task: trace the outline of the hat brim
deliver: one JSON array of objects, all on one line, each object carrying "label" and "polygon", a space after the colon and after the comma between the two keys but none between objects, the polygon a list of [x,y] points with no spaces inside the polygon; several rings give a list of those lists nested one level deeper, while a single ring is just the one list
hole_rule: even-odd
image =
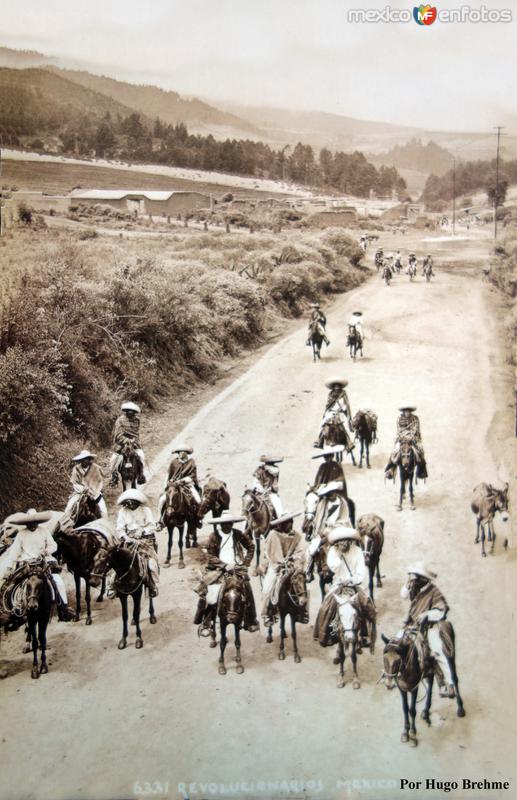
[{"label": "hat brim", "polygon": [[47,522],[52,519],[52,514],[49,512],[38,512],[31,514],[25,513],[15,513],[8,518],[10,524],[17,525],[26,525],[30,523],[35,523],[39,524]]},{"label": "hat brim", "polygon": [[274,528],[301,515],[303,513],[300,511],[296,512],[290,513],[283,515],[277,519],[271,521],[270,528]]},{"label": "hat brim", "polygon": [[319,453],[316,454],[311,457],[314,460],[325,456],[326,455],[333,455],[344,451],[345,448],[344,445],[334,445],[334,446],[322,449]]},{"label": "hat brim", "polygon": [[260,462],[266,464],[276,464],[281,463],[285,460],[284,459],[283,457],[274,457],[270,456],[262,455],[259,459]]},{"label": "hat brim", "polygon": [[122,493],[117,500],[117,504],[121,506],[124,502],[131,501],[135,501],[145,505],[149,502],[145,494],[136,489],[129,489]]},{"label": "hat brim", "polygon": [[325,387],[330,388],[334,385],[338,385],[344,387],[348,386],[348,380],[344,379],[336,378],[325,381]]},{"label": "hat brim", "polygon": [[81,453],[71,459],[73,462],[77,462],[88,459],[95,459],[96,455],[92,453],[86,452],[88,453]]},{"label": "hat brim", "polygon": [[171,453],[185,452],[189,454],[193,453],[193,447],[181,446],[175,448],[171,450]]},{"label": "hat brim", "polygon": [[211,525],[229,523],[234,524],[243,522],[247,521],[245,517],[234,515],[227,515],[229,516],[222,515],[224,516],[208,519],[210,520],[204,520],[209,524],[213,524]]},{"label": "hat brim", "polygon": [[410,406],[402,406],[404,407],[399,407],[398,411],[416,411],[416,408],[418,407]]},{"label": "hat brim", "polygon": [[345,528],[344,526],[340,526],[334,531],[330,531],[327,536],[327,538],[330,544],[334,544],[340,541],[360,541],[360,536],[358,532],[353,528]]},{"label": "hat brim", "polygon": [[127,403],[122,404],[121,409],[123,411],[132,411],[136,413],[140,413],[141,411],[140,407],[136,404],[131,402]]}]

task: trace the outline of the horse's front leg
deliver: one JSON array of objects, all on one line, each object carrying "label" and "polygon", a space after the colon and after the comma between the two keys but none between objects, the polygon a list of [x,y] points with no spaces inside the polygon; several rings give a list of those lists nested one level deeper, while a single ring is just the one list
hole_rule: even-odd
[{"label": "horse's front leg", "polygon": [[449,667],[451,672],[452,679],[457,701],[457,716],[463,717],[467,714],[464,709],[463,702],[459,689],[459,682],[455,662],[455,657],[451,658],[448,658]]},{"label": "horse's front leg", "polygon": [[[357,655],[356,646],[357,638],[352,642],[351,653],[351,658],[353,670],[353,688],[358,690],[361,686],[357,671]],[[356,636],[361,635],[359,631]]]},{"label": "horse's front leg", "polygon": [[427,679],[427,694],[426,699],[425,706],[421,713],[421,718],[427,722],[428,726],[431,726],[430,711],[432,700],[432,695],[434,679],[434,672],[431,672],[430,676]]},{"label": "horse's front leg", "polygon": [[399,688],[402,702],[403,715],[404,719],[404,728],[400,738],[401,743],[405,743],[409,741],[409,729],[410,727],[409,716],[408,693]]},{"label": "horse's front leg", "polygon": [[481,522],[480,517],[476,517],[476,535],[475,544],[479,543],[480,539],[480,532]]},{"label": "horse's front leg", "polygon": [[345,654],[345,650],[343,642],[340,637],[338,645],[338,656],[337,656],[340,669],[339,672],[339,676],[337,682],[337,688],[343,688],[345,685],[345,676],[344,672]]},{"label": "horse's front leg", "polygon": [[81,603],[81,579],[78,573],[74,572],[75,591],[76,597],[76,606],[75,621],[78,621],[80,619]]},{"label": "horse's front leg", "polygon": [[486,557],[485,544],[485,527],[483,523],[481,526],[481,551],[482,557]]},{"label": "horse's front leg", "polygon": [[85,625],[92,625],[91,606],[91,589],[88,577],[85,577],[85,588],[86,612],[86,616]]},{"label": "horse's front leg", "polygon": [[411,747],[416,747],[418,743],[417,737],[416,724],[416,704],[418,689],[418,687],[411,692],[411,701],[409,710],[410,720],[409,739],[409,743]]},{"label": "horse's front leg", "polygon": [[291,614],[291,632],[293,647],[294,659],[295,663],[301,663],[301,658],[298,651],[297,644],[296,620],[293,614]]},{"label": "horse's front leg", "polygon": [[101,585],[101,590],[96,600],[96,602],[103,602],[106,590],[106,576],[104,575],[102,576]]},{"label": "horse's front leg", "polygon": [[118,649],[123,649],[127,646],[128,630],[128,602],[127,595],[119,593],[119,597],[121,605],[122,620],[123,626],[123,633],[121,638],[118,644]]},{"label": "horse's front leg", "polygon": [[164,563],[164,567],[169,567],[171,562],[172,554],[173,540],[173,536],[174,526],[170,524],[167,527],[168,534],[167,553],[166,559]]},{"label": "horse's front leg", "polygon": [[360,444],[360,454],[359,465],[358,463],[359,468],[362,468],[363,463],[364,451],[364,441],[361,437]]},{"label": "horse's front leg", "polygon": [[406,478],[402,472],[400,472],[400,486],[399,503],[397,507],[397,510],[401,511],[403,506],[403,501],[405,494],[405,490]]},{"label": "horse's front leg", "polygon": [[152,624],[156,624],[157,620],[155,613],[154,605],[152,596],[149,599],[149,615],[150,623]]},{"label": "horse's front leg", "polygon": [[220,649],[219,666],[218,671],[220,675],[226,675],[227,671],[225,665],[224,659],[224,655],[227,643],[227,638],[226,633],[227,627],[227,623],[221,619],[220,622],[221,631],[220,642]]},{"label": "horse's front leg", "polygon": [[377,560],[376,569],[376,577],[377,587],[382,587],[382,583],[380,571],[380,555]]},{"label": "horse's front leg", "polygon": [[38,634],[39,644],[41,651],[41,664],[39,670],[40,674],[48,674],[48,668],[46,658],[46,652],[47,642],[46,633],[49,620],[49,616],[46,615],[45,617],[38,620]]},{"label": "horse's front leg", "polygon": [[133,618],[135,623],[136,629],[136,636],[135,647],[140,650],[143,646],[143,642],[140,624],[141,602],[142,595],[143,591],[143,586],[141,586],[132,594],[133,602]]},{"label": "horse's front leg", "polygon": [[370,469],[371,468],[369,456],[369,443],[367,439],[365,444],[366,454],[366,464],[368,469]]},{"label": "horse's front leg", "polygon": [[242,662],[240,651],[241,647],[240,630],[240,625],[236,623],[234,626],[235,632],[235,637],[236,659],[236,670],[237,674],[241,674],[244,672],[244,668]]},{"label": "horse's front leg", "polygon": [[33,617],[28,624],[30,638],[32,647],[33,657],[33,661],[31,673],[31,677],[35,679],[39,678],[40,673],[39,672],[37,651],[38,651],[37,623],[37,621]]},{"label": "horse's front leg", "polygon": [[372,558],[370,554],[370,562],[368,567],[369,575],[369,580],[368,584],[369,590],[369,595],[372,601],[374,598],[373,593],[373,589],[374,577],[375,567],[372,561]]},{"label": "horse's front leg", "polygon": [[185,567],[183,554],[184,536],[184,524],[178,527],[178,537],[179,557],[178,568],[181,569]]},{"label": "horse's front leg", "polygon": [[411,510],[415,510],[414,497],[414,472],[410,474],[409,481],[409,488],[410,506]]},{"label": "horse's front leg", "polygon": [[284,641],[286,637],[285,626],[285,612],[281,611],[280,614],[280,641],[278,657],[279,660],[285,660],[285,648]]}]

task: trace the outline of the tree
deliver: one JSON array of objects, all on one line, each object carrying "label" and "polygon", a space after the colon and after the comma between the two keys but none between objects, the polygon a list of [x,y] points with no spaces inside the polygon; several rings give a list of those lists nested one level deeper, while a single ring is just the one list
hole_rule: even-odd
[{"label": "tree", "polygon": [[116,139],[111,128],[106,121],[102,121],[99,125],[95,137],[95,149],[96,155],[102,158],[111,151],[116,143]]},{"label": "tree", "polygon": [[508,180],[506,178],[500,179],[496,184],[496,179],[495,174],[491,175],[488,183],[485,188],[485,191],[490,205],[498,207],[502,206],[505,202],[509,184]]}]

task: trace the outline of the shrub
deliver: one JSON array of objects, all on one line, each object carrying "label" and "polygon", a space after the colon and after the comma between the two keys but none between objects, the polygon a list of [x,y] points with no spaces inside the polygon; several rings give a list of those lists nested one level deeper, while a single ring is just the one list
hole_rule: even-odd
[{"label": "shrub", "polygon": [[21,201],[18,206],[18,218],[21,223],[28,226],[32,225],[33,217],[33,212],[31,208],[27,206],[27,204]]}]

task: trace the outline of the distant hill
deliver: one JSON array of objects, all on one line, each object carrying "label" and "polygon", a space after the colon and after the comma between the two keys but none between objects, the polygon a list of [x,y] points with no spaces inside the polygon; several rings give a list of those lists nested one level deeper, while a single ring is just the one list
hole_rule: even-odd
[{"label": "distant hill", "polygon": [[21,69],[33,67],[37,67],[49,65],[57,63],[58,60],[35,51],[25,50],[17,50],[0,46],[0,67],[4,67]]},{"label": "distant hill", "polygon": [[401,169],[407,169],[429,174],[441,175],[448,171],[451,167],[453,156],[449,151],[432,141],[423,144],[421,139],[414,138],[403,145],[397,145],[387,152],[374,155],[370,155],[370,160],[378,166],[383,164]]}]

